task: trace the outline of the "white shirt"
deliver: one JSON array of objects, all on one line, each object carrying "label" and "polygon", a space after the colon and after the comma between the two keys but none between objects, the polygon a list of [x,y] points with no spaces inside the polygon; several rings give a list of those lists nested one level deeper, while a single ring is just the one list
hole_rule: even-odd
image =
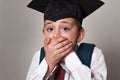
[{"label": "white shirt", "polygon": [[[64,80],[107,80],[107,70],[105,62],[104,57],[101,50],[95,47],[92,55],[91,64],[89,69],[86,65],[82,64],[82,63],[78,57],[75,52],[70,53],[66,58],[65,61],[65,63],[61,63],[61,65],[66,72],[65,71],[65,75]],[[40,64],[39,65],[40,54],[40,50],[36,52],[34,56],[30,67],[29,70],[26,80],[43,80],[44,77],[47,71],[48,67],[48,65],[45,59],[44,58]],[[52,75],[54,71],[53,69],[53,72],[50,74]]]}]

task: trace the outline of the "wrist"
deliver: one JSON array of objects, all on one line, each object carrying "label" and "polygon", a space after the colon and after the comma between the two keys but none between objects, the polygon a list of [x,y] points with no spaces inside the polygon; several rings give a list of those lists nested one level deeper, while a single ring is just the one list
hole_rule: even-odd
[{"label": "wrist", "polygon": [[50,60],[48,60],[45,56],[45,59],[48,65],[49,71],[52,71],[54,69],[55,65],[54,63],[50,62]]}]

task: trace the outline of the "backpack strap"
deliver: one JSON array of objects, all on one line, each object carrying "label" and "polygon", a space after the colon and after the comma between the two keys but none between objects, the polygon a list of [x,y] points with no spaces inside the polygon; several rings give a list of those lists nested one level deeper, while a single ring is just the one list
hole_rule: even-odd
[{"label": "backpack strap", "polygon": [[77,54],[82,63],[89,67],[90,69],[91,59],[92,55],[95,45],[90,43],[81,43],[79,49],[78,47],[78,51]]},{"label": "backpack strap", "polygon": [[44,47],[41,48],[40,56],[39,65],[45,56],[45,54]]},{"label": "backpack strap", "polygon": [[[86,43],[81,43],[79,47],[78,48],[77,54],[79,58],[82,62],[84,64],[90,68],[91,60],[92,55],[95,45],[94,44]],[[42,46],[41,50],[40,54],[41,52],[40,57],[40,58],[39,65],[45,56],[44,46],[43,48]]]}]

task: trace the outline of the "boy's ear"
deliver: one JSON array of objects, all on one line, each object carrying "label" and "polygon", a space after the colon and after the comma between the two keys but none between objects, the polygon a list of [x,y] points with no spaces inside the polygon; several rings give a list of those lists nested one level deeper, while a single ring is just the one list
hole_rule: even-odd
[{"label": "boy's ear", "polygon": [[77,41],[78,43],[82,41],[85,35],[85,31],[83,27],[79,32]]}]

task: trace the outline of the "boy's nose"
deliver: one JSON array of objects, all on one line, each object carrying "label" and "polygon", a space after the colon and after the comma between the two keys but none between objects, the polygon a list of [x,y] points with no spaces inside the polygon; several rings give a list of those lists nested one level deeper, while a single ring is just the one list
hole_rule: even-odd
[{"label": "boy's nose", "polygon": [[55,33],[53,35],[54,38],[57,38],[61,36],[60,31],[55,31]]}]

